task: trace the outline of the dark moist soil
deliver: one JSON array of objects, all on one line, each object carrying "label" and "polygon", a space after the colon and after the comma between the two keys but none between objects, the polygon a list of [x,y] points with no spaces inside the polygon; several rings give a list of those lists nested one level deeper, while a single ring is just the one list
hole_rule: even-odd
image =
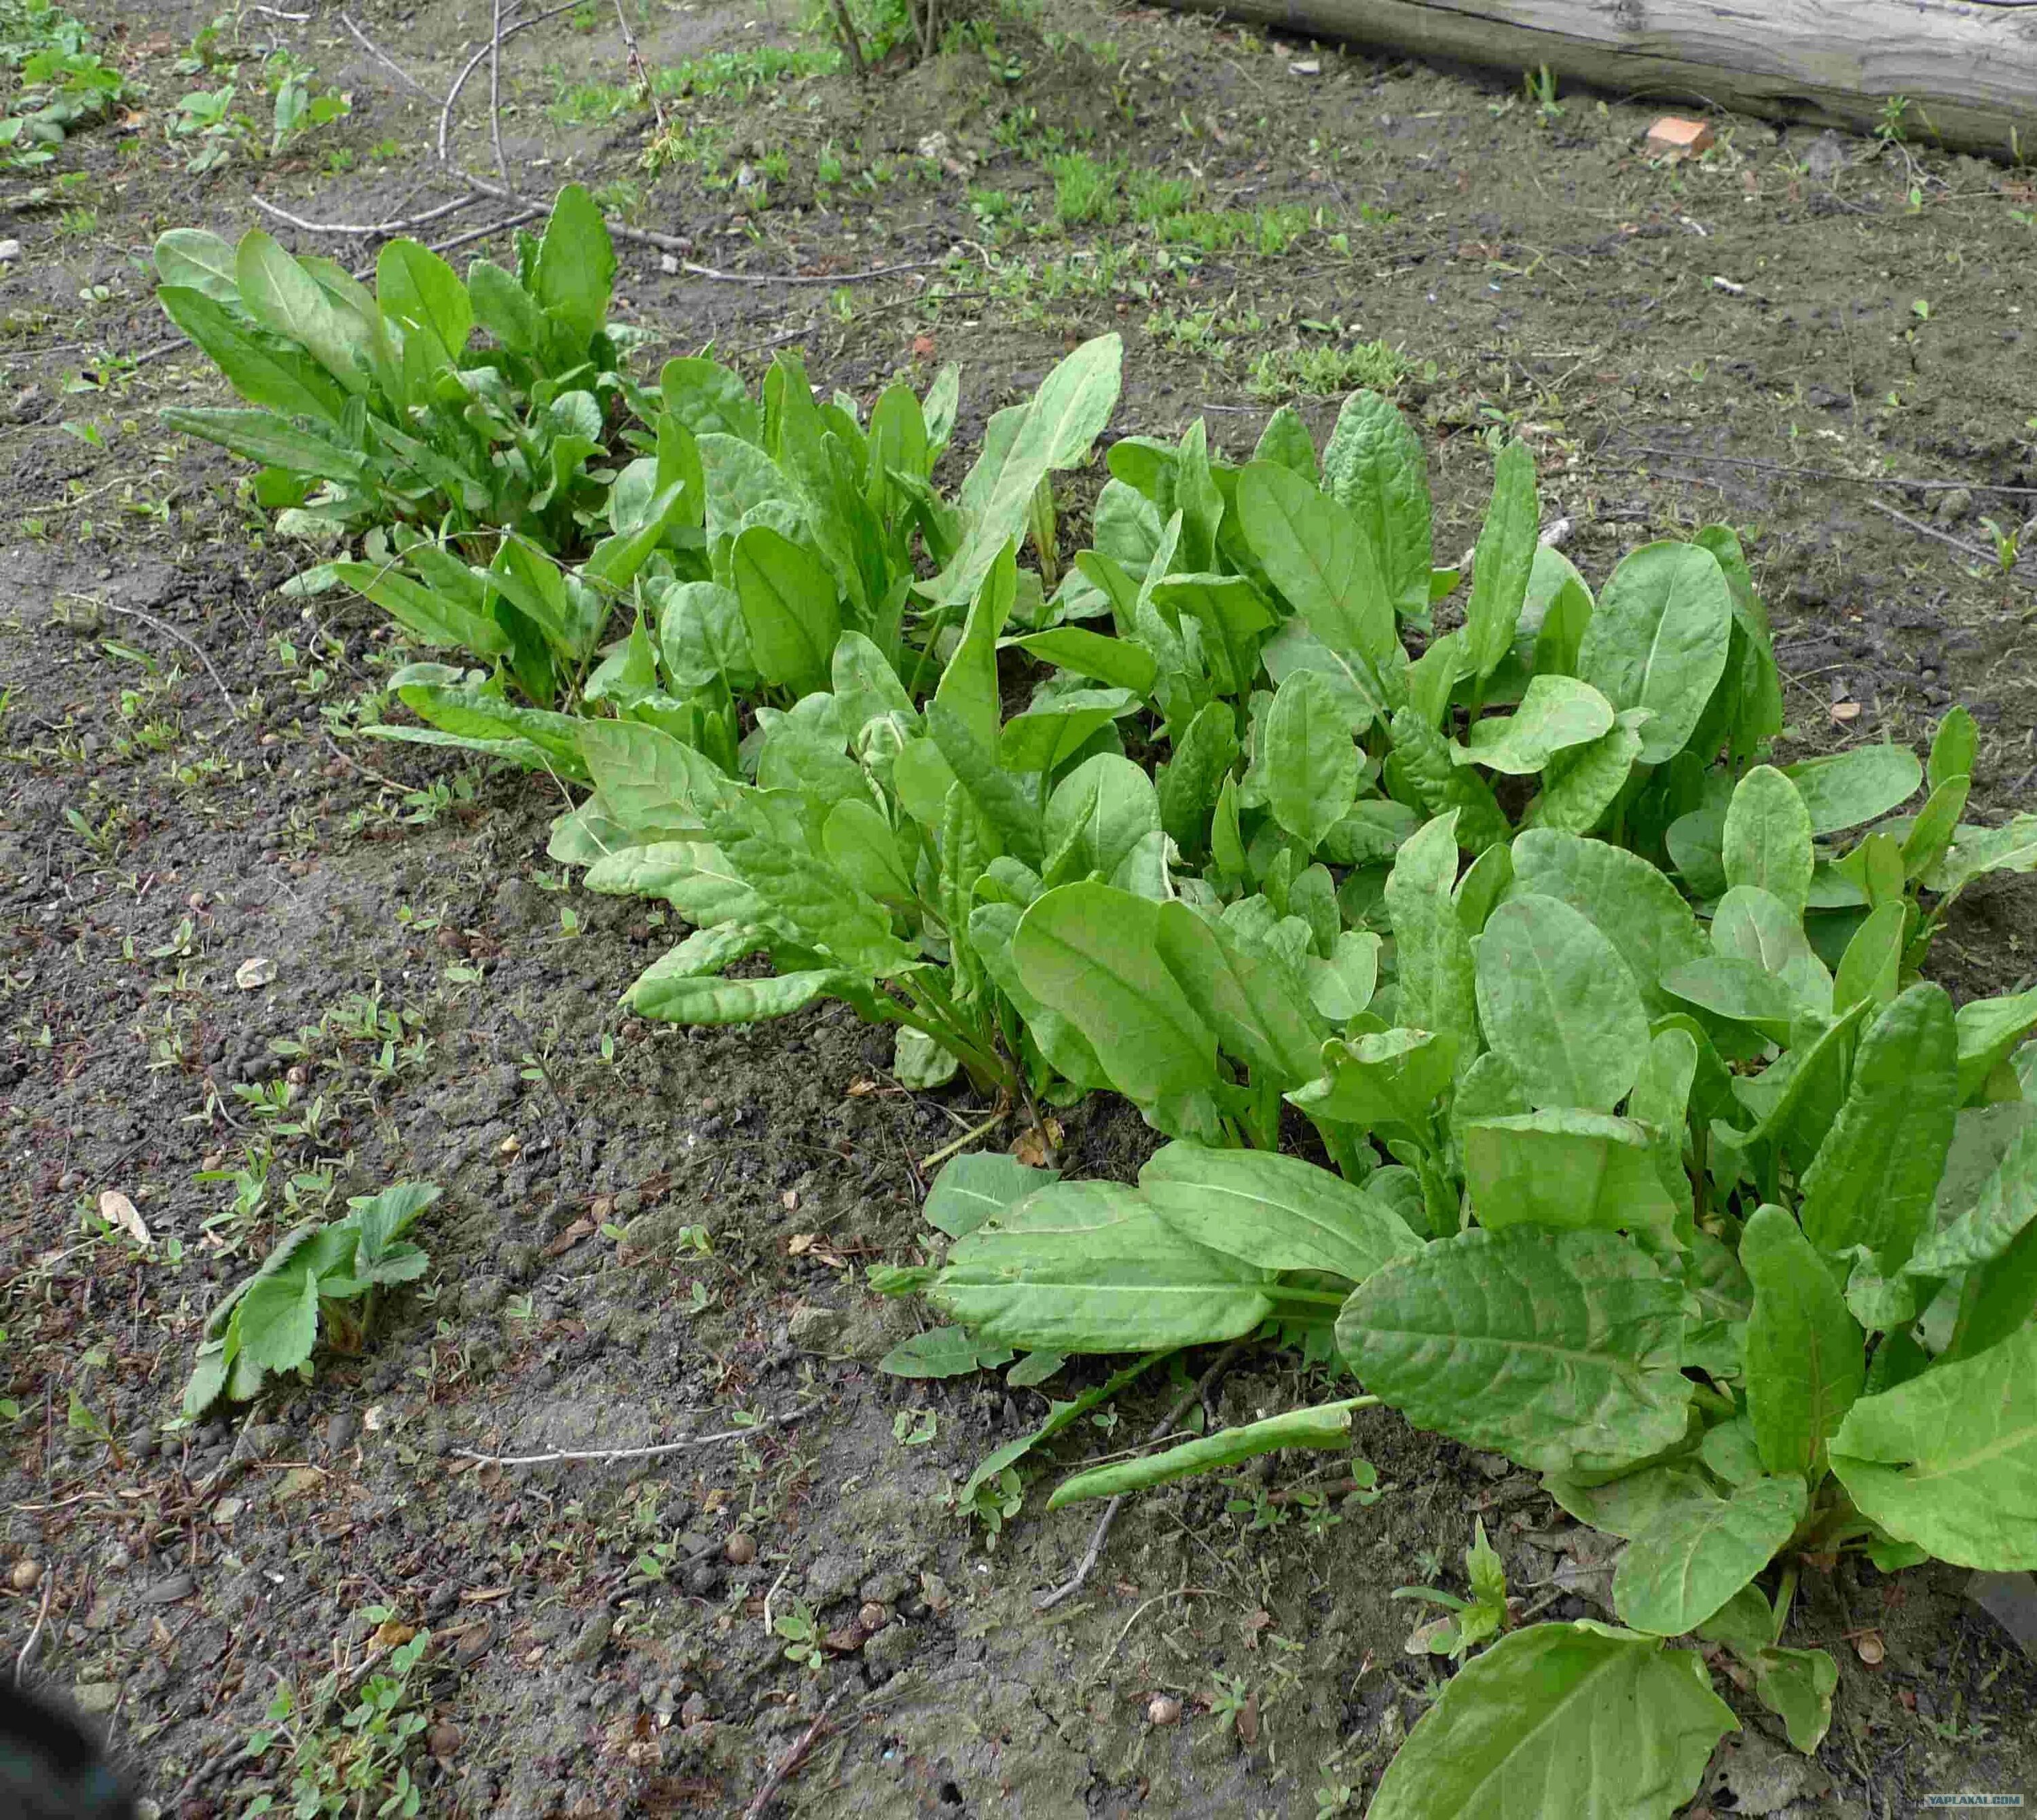
[{"label": "dark moist soil", "polygon": [[[1359,1442],[1379,1479],[1374,1501],[1285,1494],[1344,1475],[1285,1460],[1131,1504],[1079,1598],[1038,1614],[1094,1513],[1039,1514],[1041,1487],[991,1547],[950,1507],[985,1452],[1037,1421],[1040,1391],[880,1376],[911,1306],[869,1293],[864,1273],[922,1256],[919,1160],[958,1137],[980,1109],[890,1079],[888,1047],[837,1007],[750,1031],[682,1033],[620,1018],[620,990],[674,937],[649,907],[567,890],[543,855],[550,784],[339,734],[372,717],[395,656],[374,615],[277,587],[309,558],[278,546],[236,463],[164,434],[172,402],[219,402],[214,377],[164,336],[145,253],[184,223],[237,234],[263,196],[308,220],[375,222],[455,194],[434,168],[436,116],[341,26],[249,11],[242,38],[288,47],[353,93],[348,119],[301,149],[199,175],[168,138],[176,100],[232,76],[174,69],[210,9],[91,9],[108,53],[146,93],[75,140],[3,226],[25,249],[0,279],[0,1648],[108,1724],[157,1812],[236,1815],[260,1792],[287,1801],[280,1753],[246,1752],[279,1685],[353,1686],[402,1630],[429,1625],[406,1698],[430,1723],[413,1769],[430,1814],[534,1816],[739,1813],[826,1705],[829,1718],[783,1797],[787,1810],[875,1815],[1302,1814],[1356,1811],[1444,1669],[1403,1646],[1399,1585],[1461,1584],[1461,1554],[1481,1516],[1524,1608],[1600,1614],[1605,1576],[1528,1478],[1376,1414]],[[963,362],[965,455],[988,414],[1081,337],[1128,336],[1121,432],[1178,432],[1247,451],[1272,403],[1253,363],[1383,338],[1433,458],[1445,549],[1473,537],[1489,470],[1486,432],[1523,436],[1595,581],[1619,553],[1721,516],[1744,527],[1777,622],[1796,753],[1888,737],[1913,742],[1955,699],[1983,730],[1977,812],[1999,817],[2037,776],[2037,671],[2021,579],[2002,580],[1982,515],[2012,527],[2030,502],[2035,194],[2013,173],[1925,148],[1791,134],[1723,119],[1701,164],[1653,164],[1638,145],[1649,115],[1566,95],[1547,119],[1506,86],[1305,47],[1167,15],[1053,6],[917,69],[666,101],[722,163],[639,168],[656,124],[641,105],[591,127],[546,108],[574,85],[625,81],[620,33],[594,5],[505,50],[504,152],[520,183],[547,194],[566,175],[636,187],[609,194],[751,285],[661,268],[659,249],[625,244],[618,313],[651,330],[647,357],[711,342],[754,375],[788,338],[814,377],[867,401],[892,376]],[[1968,1600],[1965,1575],[1807,1575],[1789,1641],[1834,1648],[1844,1675],[1831,1737],[1814,1763],[1778,1746],[1774,1723],[1741,1710],[1705,1801],[1718,1813],[1885,1816],[1962,1788],[2037,1794],[2037,1670]],[[204,1311],[293,1219],[399,1177],[445,1190],[419,1229],[433,1267],[371,1337],[229,1421],[173,1420]],[[1128,224],[1045,232],[1055,148],[1192,179],[1206,204],[1321,217],[1286,251],[1164,263]],[[1960,993],[2006,992],[2031,977],[2034,896],[2025,880],[1975,889],[1937,948]],[[652,65],[800,40],[784,9],[655,9],[638,25]],[[488,28],[488,8],[355,16],[426,92],[442,91]],[[1067,1116],[1065,1163],[1128,1176],[1154,1139],[1120,1104],[1099,1098]],[[642,1446],[773,1421],[765,1432],[650,1462],[478,1466],[469,1454]],[[264,1201],[237,1217],[229,1184],[264,1119],[234,1089],[294,1086]],[[1272,1356],[1242,1360],[1214,1387],[1212,1420],[1246,1420],[1305,1388]],[[1058,1451],[1065,1463],[1123,1445],[1172,1399],[1158,1380]],[[468,91],[454,156],[484,168],[486,70]],[[790,1661],[766,1619],[810,1614],[819,1667]],[[153,1238],[144,1251],[99,1221],[101,1195],[129,1196]],[[921,269],[838,287],[781,282],[920,261]],[[1022,232],[969,187],[1027,199]],[[283,232],[361,263],[372,243]],[[1156,1694],[1178,1698],[1173,1727],[1148,1723]]]}]

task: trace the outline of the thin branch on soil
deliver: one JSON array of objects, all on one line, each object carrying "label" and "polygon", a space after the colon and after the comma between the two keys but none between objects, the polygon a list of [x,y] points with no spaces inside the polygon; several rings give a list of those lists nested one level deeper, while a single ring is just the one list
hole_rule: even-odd
[{"label": "thin branch on soil", "polygon": [[1011,1107],[1007,1104],[1001,1104],[988,1119],[966,1131],[960,1138],[920,1161],[919,1169],[930,1170],[966,1149],[1006,1120],[1011,1115]]},{"label": "thin branch on soil", "polygon": [[340,22],[372,58],[389,70],[419,96],[427,100],[436,99],[417,79],[367,37],[351,17],[342,13]]},{"label": "thin branch on soil", "polygon": [[414,215],[371,223],[317,222],[302,218],[255,194],[248,198],[256,207],[270,216],[305,232],[320,234],[361,236],[391,236],[408,232],[419,226],[463,210],[484,198],[471,193]]},{"label": "thin branch on soil", "polygon": [[799,1769],[820,1735],[832,1710],[841,1697],[840,1689],[830,1695],[811,1723],[769,1773],[744,1811],[743,1820],[760,1820],[784,1785]]},{"label": "thin branch on soil", "polygon": [[564,1450],[527,1456],[507,1456],[487,1455],[466,1450],[456,1450],[453,1457],[467,1459],[484,1466],[520,1467],[569,1463],[606,1463],[661,1457],[724,1441],[747,1439],[798,1420],[796,1414],[765,1419],[754,1425],[656,1445],[629,1448],[587,1451]]},{"label": "thin branch on soil", "polygon": [[[454,109],[467,81],[499,46],[493,39],[474,55],[456,77],[441,108],[437,138],[437,160],[443,164],[448,157],[448,138]],[[501,41],[564,13],[577,10],[584,0],[565,0],[563,3],[532,17],[504,25],[501,36]],[[516,0],[508,10],[514,13],[520,0]]]},{"label": "thin branch on soil", "polygon": [[361,776],[384,788],[395,791],[400,796],[407,796],[414,793],[414,787],[402,784],[363,765],[345,750],[331,735],[321,730],[325,742],[338,758]]},{"label": "thin branch on soil", "polygon": [[667,120],[662,102],[653,87],[650,74],[641,58],[636,36],[626,17],[622,0],[614,0],[614,9],[625,47],[627,65],[634,79],[641,85],[646,98],[650,101],[660,134],[667,129]]},{"label": "thin branch on soil", "polygon": [[[1899,523],[1916,533],[1945,545],[1982,564],[1997,567],[1994,554],[1975,545],[1924,523],[1875,499],[1865,502],[1870,508]],[[2016,569],[2010,570],[2009,579],[2018,579]]]},{"label": "thin branch on soil", "polygon": [[46,1567],[44,1593],[35,1622],[16,1660],[13,1678],[18,1687],[22,1683],[26,1669],[41,1638],[47,1621],[55,1589],[55,1574]]},{"label": "thin branch on soil", "polygon": [[1797,465],[1755,458],[1642,447],[1627,451],[1636,455],[1744,467],[1788,477],[1833,480],[1863,485],[1926,491],[1964,490],[2019,497],[2037,497],[2037,487],[1999,485],[1976,480],[1926,479],[1907,477],[1864,476],[1827,467]]},{"label": "thin branch on soil", "polygon": [[[731,273],[682,259],[682,271],[711,280],[762,287],[780,284],[799,285],[840,285],[935,267],[943,262],[939,259],[908,262],[847,274],[815,275],[788,274],[755,274]],[[619,239],[680,254],[693,250],[690,240],[633,226],[611,217],[603,218],[610,233]],[[542,212],[542,206],[515,191],[479,177],[460,167],[448,167],[478,192]]]},{"label": "thin branch on soil", "polygon": [[489,58],[490,135],[497,175],[505,186],[509,181],[506,160],[501,138],[500,101],[500,55],[503,30],[503,0],[493,0],[493,24]]},{"label": "thin branch on soil", "polygon": [[216,666],[204,650],[187,635],[172,625],[140,610],[111,602],[102,603],[107,611],[135,619],[180,643],[196,655],[225,700],[230,715],[237,719],[240,711]]},{"label": "thin branch on soil", "polygon": [[[1121,1493],[1109,1500],[1100,1517],[1075,1572],[1067,1582],[1034,1599],[1036,1610],[1049,1610],[1079,1592],[1094,1571],[1113,1523],[1125,1499]],[[1243,1349],[1244,1341],[1234,1341],[1226,1346],[1197,1382],[1177,1400],[1147,1437],[1148,1446],[1168,1434],[1190,1407],[1201,1399],[1209,1388]]]},{"label": "thin branch on soil", "polygon": [[1080,1685],[1083,1691],[1094,1686],[1143,1616],[1154,1607],[1172,1600],[1196,1596],[1223,1596],[1219,1589],[1196,1588],[1185,1585],[1151,1596],[1136,1608],[1111,1644],[1101,1655]]},{"label": "thin branch on soil", "polygon": [[485,228],[469,230],[442,240],[429,244],[429,250],[441,254],[489,237],[537,217],[540,212],[533,207],[516,210],[501,220]]}]

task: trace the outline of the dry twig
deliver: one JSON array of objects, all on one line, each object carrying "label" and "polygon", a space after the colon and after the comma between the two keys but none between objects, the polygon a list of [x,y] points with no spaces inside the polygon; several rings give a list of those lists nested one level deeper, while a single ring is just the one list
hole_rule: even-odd
[{"label": "dry twig", "polygon": [[[1998,566],[1995,556],[1981,547],[1915,519],[1878,500],[1866,500],[1866,504],[1919,534],[1941,542],[1977,561],[1993,566]],[[2011,580],[2020,580],[2020,564],[2009,572]]]},{"label": "dry twig", "polygon": [[436,99],[417,79],[367,37],[350,16],[342,14],[341,21],[346,28],[372,58],[390,70],[417,95],[428,101]]},{"label": "dry twig", "polygon": [[36,1621],[16,1660],[13,1678],[18,1687],[22,1682],[25,1671],[43,1633],[53,1599],[55,1585],[55,1573],[46,1567],[44,1592]]},{"label": "dry twig", "polygon": [[591,1451],[563,1450],[535,1455],[508,1456],[487,1455],[467,1450],[458,1450],[454,1456],[486,1466],[517,1467],[569,1463],[604,1463],[658,1458],[721,1442],[750,1438],[798,1420],[797,1414],[764,1419],[752,1425],[645,1447]]},{"label": "dry twig", "polygon": [[415,228],[467,208],[483,198],[478,194],[470,194],[414,215],[372,223],[315,222],[297,216],[256,194],[250,198],[256,207],[271,217],[307,232],[358,236],[383,236],[409,232]]},{"label": "dry twig", "polygon": [[207,654],[193,639],[176,628],[142,610],[111,602],[104,602],[105,610],[138,620],[185,646],[195,655],[220,692],[231,716],[237,719],[240,711],[221,675]]},{"label": "dry twig", "polygon": [[828,1697],[810,1725],[770,1773],[744,1811],[743,1820],[760,1820],[786,1782],[799,1769],[818,1737],[833,1709],[841,1697],[838,1689]]},{"label": "dry twig", "polygon": [[[440,163],[447,162],[448,157],[448,137],[453,113],[465,84],[493,51],[499,51],[499,44],[493,40],[474,54],[454,81],[442,106],[437,135],[437,155]],[[505,25],[501,34],[501,41],[566,13],[577,10],[583,0],[563,0],[563,3],[552,7],[542,13]],[[510,13],[514,13],[521,0],[512,0]]]},{"label": "dry twig", "polygon": [[667,121],[661,100],[652,85],[650,74],[641,58],[636,36],[626,17],[622,0],[614,0],[614,9],[625,47],[627,66],[641,87],[652,108],[660,134],[666,130]]},{"label": "dry twig", "polygon": [[493,21],[489,62],[489,118],[491,139],[497,175],[505,185],[509,182],[506,160],[501,138],[500,104],[500,55],[503,32],[503,0],[493,0]]}]

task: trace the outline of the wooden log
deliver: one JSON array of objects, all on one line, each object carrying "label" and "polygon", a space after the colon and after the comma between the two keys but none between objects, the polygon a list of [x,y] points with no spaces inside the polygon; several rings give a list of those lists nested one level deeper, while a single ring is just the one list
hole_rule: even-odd
[{"label": "wooden log", "polygon": [[1874,127],[1899,96],[1906,138],[2014,160],[2037,155],[2037,0],[1169,0],[1178,7],[1255,21],[1299,36],[1326,39],[1519,72],[1539,69],[1650,101],[1710,103],[1774,119],[1861,128]]}]

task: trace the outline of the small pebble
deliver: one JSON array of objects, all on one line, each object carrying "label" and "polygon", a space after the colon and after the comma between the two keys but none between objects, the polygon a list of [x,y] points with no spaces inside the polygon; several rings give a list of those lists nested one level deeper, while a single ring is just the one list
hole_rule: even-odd
[{"label": "small pebble", "polygon": [[1182,1708],[1179,1699],[1170,1695],[1155,1695],[1150,1700],[1147,1710],[1147,1716],[1150,1724],[1158,1727],[1175,1725],[1181,1720]]},{"label": "small pebble", "polygon": [[729,1536],[723,1547],[724,1558],[732,1566],[746,1566],[756,1558],[757,1547],[754,1539],[746,1532],[738,1531]]},{"label": "small pebble", "polygon": [[859,1610],[857,1622],[866,1633],[873,1634],[886,1627],[890,1621],[890,1614],[886,1606],[874,1601],[864,1603]]},{"label": "small pebble", "polygon": [[18,1592],[32,1591],[40,1584],[43,1576],[43,1569],[41,1563],[32,1558],[24,1558],[16,1561],[10,1572],[9,1582],[13,1589]]}]

